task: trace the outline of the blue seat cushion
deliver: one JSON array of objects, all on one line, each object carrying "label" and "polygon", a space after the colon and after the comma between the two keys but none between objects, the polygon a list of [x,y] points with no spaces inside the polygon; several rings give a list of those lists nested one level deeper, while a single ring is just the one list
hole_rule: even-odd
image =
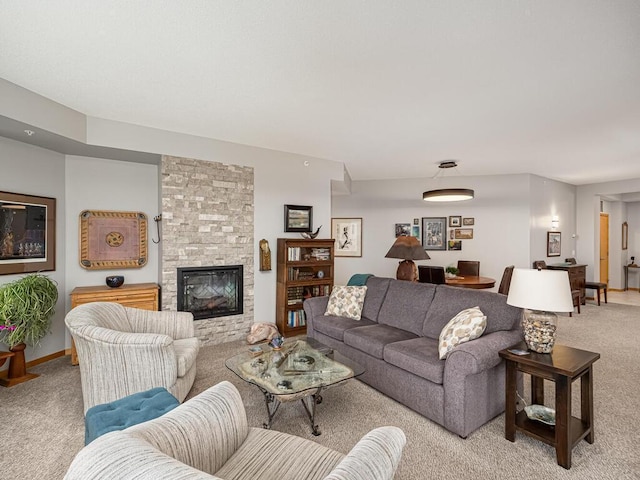
[{"label": "blue seat cushion", "polygon": [[85,417],[85,445],[102,435],[111,431],[122,430],[130,426],[144,422],[158,417],[178,406],[180,402],[163,387],[158,387],[150,390],[133,394],[109,403],[94,406],[87,410]]}]

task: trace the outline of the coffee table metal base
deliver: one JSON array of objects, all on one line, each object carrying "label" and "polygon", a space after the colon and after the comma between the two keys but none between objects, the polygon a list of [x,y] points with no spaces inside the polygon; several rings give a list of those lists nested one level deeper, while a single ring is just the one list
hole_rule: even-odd
[{"label": "coffee table metal base", "polygon": [[[322,403],[322,397],[320,394],[322,388],[318,388],[314,393],[302,397],[300,400],[310,421],[311,429],[313,435],[318,437],[321,433],[316,422],[315,424],[316,405]],[[263,428],[270,429],[274,418],[281,404],[286,402],[281,402],[276,395],[270,393],[264,389],[258,387],[264,395],[268,418],[267,422],[263,423]]]}]

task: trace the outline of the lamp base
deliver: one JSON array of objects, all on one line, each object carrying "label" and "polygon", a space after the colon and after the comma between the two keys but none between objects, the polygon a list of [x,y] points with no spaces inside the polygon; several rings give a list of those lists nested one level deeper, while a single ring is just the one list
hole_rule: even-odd
[{"label": "lamp base", "polygon": [[418,270],[416,264],[411,260],[405,260],[400,262],[397,270],[396,277],[399,280],[403,280],[410,281],[414,282],[418,280]]},{"label": "lamp base", "polygon": [[524,333],[524,339],[529,349],[538,353],[551,353],[556,338],[557,316],[554,312],[550,312],[525,309],[522,318],[522,325]]}]

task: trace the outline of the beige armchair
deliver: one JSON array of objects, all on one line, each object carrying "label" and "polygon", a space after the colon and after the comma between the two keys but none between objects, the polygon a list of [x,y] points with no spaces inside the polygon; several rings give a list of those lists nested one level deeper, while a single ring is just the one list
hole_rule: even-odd
[{"label": "beige armchair", "polygon": [[389,426],[376,428],[363,437],[346,456],[338,452],[307,439],[263,428],[248,427],[246,414],[239,392],[231,383],[224,381],[212,387],[160,417],[124,430],[111,432],[96,439],[78,453],[67,471],[65,480],[121,480],[134,478],[160,480],[204,479],[243,480],[249,479],[306,480],[391,480],[398,465],[406,439],[401,429]]},{"label": "beige armchair", "polygon": [[151,311],[125,307],[117,303],[96,302],[81,305],[71,310],[65,317],[65,322],[75,342],[79,358],[84,407],[84,412],[95,405],[110,402],[128,395],[158,387],[164,387],[180,401],[184,400],[194,382],[196,371],[196,359],[199,349],[199,340],[194,336],[193,316],[189,312]]}]

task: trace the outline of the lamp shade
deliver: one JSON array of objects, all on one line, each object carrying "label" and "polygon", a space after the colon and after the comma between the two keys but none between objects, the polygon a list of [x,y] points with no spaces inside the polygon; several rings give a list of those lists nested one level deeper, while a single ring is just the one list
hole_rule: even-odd
[{"label": "lamp shade", "polygon": [[420,260],[431,259],[416,237],[410,236],[398,236],[394,243],[385,256],[387,258],[394,258],[406,260]]},{"label": "lamp shade", "polygon": [[472,199],[474,198],[474,190],[461,188],[449,188],[447,189],[437,189],[423,192],[423,200],[431,202],[441,202],[460,201]]},{"label": "lamp shade", "polygon": [[570,284],[567,272],[558,270],[514,269],[507,299],[508,305],[534,310],[549,312],[572,312],[574,308]]}]

